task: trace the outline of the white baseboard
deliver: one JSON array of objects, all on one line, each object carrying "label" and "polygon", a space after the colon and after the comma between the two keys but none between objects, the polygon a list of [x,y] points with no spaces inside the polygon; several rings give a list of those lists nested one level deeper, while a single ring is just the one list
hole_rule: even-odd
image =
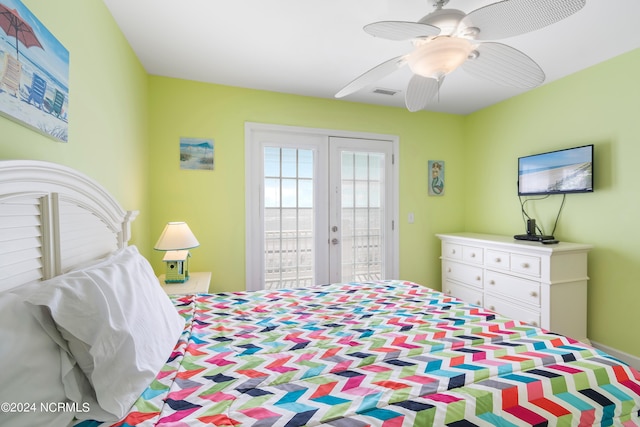
[{"label": "white baseboard", "polygon": [[635,369],[640,370],[640,357],[634,356],[630,354],[620,351],[612,347],[610,347],[594,341],[591,341],[591,345],[596,348],[605,352],[621,360],[635,368]]}]

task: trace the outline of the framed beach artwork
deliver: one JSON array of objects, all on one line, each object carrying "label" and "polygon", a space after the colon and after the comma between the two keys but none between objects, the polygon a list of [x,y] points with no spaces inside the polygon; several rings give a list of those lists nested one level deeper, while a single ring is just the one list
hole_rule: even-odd
[{"label": "framed beach artwork", "polygon": [[429,160],[428,163],[429,176],[428,189],[428,194],[431,196],[440,196],[444,195],[445,187],[445,165],[444,161],[438,160]]},{"label": "framed beach artwork", "polygon": [[69,52],[30,11],[20,0],[0,0],[0,115],[24,125],[58,141],[67,142],[68,138],[69,70]]},{"label": "framed beach artwork", "polygon": [[214,170],[214,143],[213,139],[192,138],[180,138],[180,169],[199,170]]}]

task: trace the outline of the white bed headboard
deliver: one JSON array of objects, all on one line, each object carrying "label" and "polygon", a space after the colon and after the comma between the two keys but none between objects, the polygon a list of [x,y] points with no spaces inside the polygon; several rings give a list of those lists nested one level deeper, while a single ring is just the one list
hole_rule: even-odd
[{"label": "white bed headboard", "polygon": [[25,160],[0,160],[0,291],[16,287],[26,283],[45,280],[63,273],[76,266],[105,256],[117,249],[127,246],[130,236],[130,225],[139,211],[125,211],[111,195],[97,182],[72,168],[49,162]]}]

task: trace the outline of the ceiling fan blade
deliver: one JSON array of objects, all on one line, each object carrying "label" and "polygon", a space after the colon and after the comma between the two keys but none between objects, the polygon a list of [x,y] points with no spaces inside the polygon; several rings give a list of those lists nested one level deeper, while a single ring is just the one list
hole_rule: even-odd
[{"label": "ceiling fan blade", "polygon": [[443,80],[443,78],[438,79],[425,77],[415,74],[410,80],[405,93],[405,102],[408,110],[412,112],[418,111],[423,109],[428,105],[429,101],[435,97]]},{"label": "ceiling fan blade", "polygon": [[532,88],[541,84],[545,78],[545,74],[538,64],[528,56],[522,52],[512,47],[499,43],[495,43],[489,42],[480,44],[476,49],[477,57],[468,59],[463,63],[462,68],[469,73],[477,77],[485,79],[501,85],[522,88]]},{"label": "ceiling fan blade", "polygon": [[336,98],[341,98],[357,91],[368,85],[372,84],[401,67],[407,63],[406,56],[404,55],[389,60],[382,63],[364,73],[349,83],[337,93],[335,95]]},{"label": "ceiling fan blade", "polygon": [[564,19],[580,10],[584,7],[586,0],[505,0],[482,7],[471,12],[461,21],[463,26],[476,28],[480,30],[475,36],[475,40],[493,40],[505,38],[522,34],[542,28]]},{"label": "ceiling fan blade", "polygon": [[410,40],[416,38],[439,35],[440,29],[434,26],[415,22],[397,21],[380,21],[365,26],[364,31],[373,36],[396,41]]}]

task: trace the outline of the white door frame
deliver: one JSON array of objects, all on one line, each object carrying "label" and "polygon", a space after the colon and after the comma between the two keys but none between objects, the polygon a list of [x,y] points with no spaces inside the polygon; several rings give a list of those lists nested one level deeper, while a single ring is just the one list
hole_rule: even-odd
[{"label": "white door frame", "polygon": [[[350,131],[278,125],[246,122],[245,127],[245,259],[246,282],[245,286],[247,290],[255,290],[260,289],[261,275],[264,270],[264,259],[262,255],[258,256],[252,249],[261,244],[262,236],[260,223],[261,217],[260,208],[263,195],[262,188],[249,188],[253,182],[261,182],[263,177],[263,166],[260,161],[260,156],[254,155],[257,151],[254,146],[256,135],[264,132],[285,133],[320,137],[328,139],[333,136],[338,137],[361,139],[373,139],[390,141],[392,145],[392,160],[393,166],[391,187],[393,192],[392,201],[392,208],[388,219],[391,223],[392,232],[388,242],[391,246],[393,254],[392,263],[386,270],[388,279],[398,278],[399,274],[399,136],[391,135]],[[328,238],[328,230],[324,230],[324,236],[321,232],[317,238]],[[321,162],[329,159],[320,159]]]}]

